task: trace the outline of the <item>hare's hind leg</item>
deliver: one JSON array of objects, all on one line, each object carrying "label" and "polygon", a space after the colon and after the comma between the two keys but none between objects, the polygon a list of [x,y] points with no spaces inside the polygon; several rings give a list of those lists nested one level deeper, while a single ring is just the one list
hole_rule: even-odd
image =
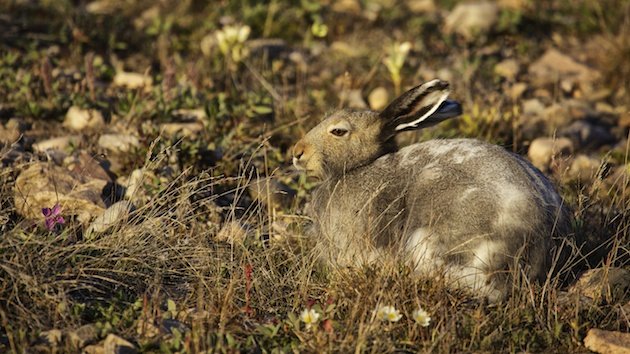
[{"label": "hare's hind leg", "polygon": [[505,295],[506,291],[503,280],[506,275],[493,270],[506,268],[500,265],[505,263],[504,245],[499,242],[491,242],[483,236],[469,238],[470,243],[464,243],[450,249],[440,248],[440,237],[428,227],[415,229],[406,243],[406,250],[413,269],[419,276],[432,277],[440,276],[445,277],[448,283],[454,288],[465,289],[477,296],[486,297],[489,301],[494,302],[501,300]]}]

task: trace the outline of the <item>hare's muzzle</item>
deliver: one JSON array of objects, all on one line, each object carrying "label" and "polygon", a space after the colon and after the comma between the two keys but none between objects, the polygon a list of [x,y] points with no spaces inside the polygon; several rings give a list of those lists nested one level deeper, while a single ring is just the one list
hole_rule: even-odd
[{"label": "hare's muzzle", "polygon": [[305,145],[301,139],[293,148],[292,151],[293,158],[292,159],[293,165],[299,170],[303,170],[304,166],[300,165],[300,160],[303,155],[304,155],[305,149]]}]

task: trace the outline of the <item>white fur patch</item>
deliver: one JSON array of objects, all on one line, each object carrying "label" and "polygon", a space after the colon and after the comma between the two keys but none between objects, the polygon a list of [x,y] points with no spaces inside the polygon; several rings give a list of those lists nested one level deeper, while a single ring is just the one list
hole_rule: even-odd
[{"label": "white fur patch", "polygon": [[496,226],[512,226],[524,223],[520,216],[523,208],[527,208],[527,195],[520,189],[514,185],[508,182],[500,182],[495,185],[495,190],[501,203],[496,222]]},{"label": "white fur patch", "polygon": [[405,246],[405,250],[409,255],[409,259],[414,270],[419,273],[425,275],[431,275],[442,267],[443,263],[432,245],[433,241],[431,238],[437,238],[437,235],[434,235],[429,228],[417,228],[410,236]]}]

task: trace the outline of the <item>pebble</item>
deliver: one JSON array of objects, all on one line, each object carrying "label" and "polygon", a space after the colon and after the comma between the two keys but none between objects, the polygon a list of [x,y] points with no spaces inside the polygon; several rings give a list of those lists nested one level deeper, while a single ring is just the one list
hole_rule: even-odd
[{"label": "pebble", "polygon": [[537,138],[531,142],[528,152],[528,156],[533,165],[543,171],[547,171],[552,163],[553,159],[559,156],[570,154],[573,150],[573,143],[568,138],[548,138],[545,137],[541,138]]},{"label": "pebble", "polygon": [[128,134],[104,134],[99,137],[98,144],[99,146],[112,152],[119,153],[129,152],[134,148],[140,147],[140,142],[138,138],[134,135]]},{"label": "pebble", "polygon": [[[114,226],[126,221],[131,213],[135,210],[135,206],[130,201],[123,200],[113,204],[108,208],[91,223],[87,230],[86,235],[90,235],[94,233],[101,233],[106,231]],[[88,239],[91,237],[87,236],[85,237]]]},{"label": "pebble", "polygon": [[100,128],[105,125],[105,121],[101,112],[97,110],[93,109],[83,109],[76,106],[71,106],[67,112],[63,124],[63,126],[75,131],[81,131],[87,128],[93,129],[96,128]]},{"label": "pebble", "polygon": [[378,87],[372,90],[368,96],[368,101],[370,109],[374,110],[379,111],[385,108],[389,102],[389,94],[387,90],[383,87]]},{"label": "pebble", "polygon": [[445,20],[445,31],[448,33],[456,33],[469,40],[473,39],[478,36],[487,34],[498,20],[498,7],[495,2],[485,1],[458,3]]},{"label": "pebble", "polygon": [[113,81],[114,86],[120,86],[125,87],[131,89],[144,88],[150,88],[153,82],[150,76],[138,73],[120,71],[115,74]]}]

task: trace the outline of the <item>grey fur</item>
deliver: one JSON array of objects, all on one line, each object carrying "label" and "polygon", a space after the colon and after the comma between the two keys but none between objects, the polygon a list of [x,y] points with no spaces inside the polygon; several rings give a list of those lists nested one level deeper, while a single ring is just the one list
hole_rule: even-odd
[{"label": "grey fur", "polygon": [[[309,210],[322,259],[334,266],[356,266],[371,262],[385,255],[403,256],[420,275],[445,275],[455,287],[470,289],[495,301],[502,298],[509,292],[513,271],[521,271],[530,279],[542,279],[548,274],[550,253],[553,246],[552,236],[566,234],[569,229],[569,218],[561,199],[548,179],[528,162],[500,147],[472,139],[432,140],[398,150],[388,131],[392,120],[400,120],[395,107],[396,102],[405,102],[404,97],[395,101],[385,111],[387,115],[369,111],[341,111],[334,113],[309,132],[294,148],[294,164],[323,180],[314,193]],[[341,137],[331,134],[332,129],[338,134],[347,128],[349,133]],[[410,91],[423,89],[420,85]],[[436,102],[422,102],[427,106]]]}]

